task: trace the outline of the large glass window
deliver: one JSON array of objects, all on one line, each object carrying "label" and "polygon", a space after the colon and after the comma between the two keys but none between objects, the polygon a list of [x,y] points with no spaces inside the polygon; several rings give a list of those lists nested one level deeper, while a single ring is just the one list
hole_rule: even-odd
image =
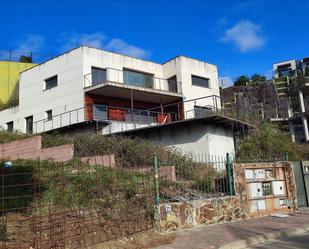
[{"label": "large glass window", "polygon": [[58,83],[58,79],[57,75],[52,77],[51,77],[45,80],[45,89],[47,90],[52,88],[57,87]]},{"label": "large glass window", "polygon": [[191,76],[192,78],[192,85],[198,86],[202,87],[209,88],[209,79],[207,78],[202,77],[193,75]]},{"label": "large glass window", "polygon": [[106,69],[93,67],[91,68],[92,78],[92,85],[95,85],[100,84],[106,82]]},{"label": "large glass window", "polygon": [[124,68],[123,73],[124,84],[126,84],[134,86],[149,88],[153,88],[153,75],[139,72],[138,72],[125,69]]}]

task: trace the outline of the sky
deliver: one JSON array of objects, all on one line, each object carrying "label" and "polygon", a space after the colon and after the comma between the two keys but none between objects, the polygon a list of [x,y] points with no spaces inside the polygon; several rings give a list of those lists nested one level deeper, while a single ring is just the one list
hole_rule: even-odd
[{"label": "sky", "polygon": [[241,75],[249,76],[255,73],[266,75],[269,79],[272,75],[272,64],[279,61],[309,57],[309,27],[308,22],[309,0],[245,0],[241,1],[233,0],[190,0],[171,0],[167,1],[159,0],[131,0],[108,1],[90,0],[86,1],[72,0],[53,0],[48,1],[32,0],[12,0],[10,1],[1,1],[0,30],[0,59],[8,59],[8,51],[13,51],[13,57],[32,52],[34,60],[41,61],[57,55],[81,44],[93,46],[144,59],[162,63],[178,55],[182,55],[205,61],[217,65],[220,79],[223,86],[231,85],[233,80]]}]

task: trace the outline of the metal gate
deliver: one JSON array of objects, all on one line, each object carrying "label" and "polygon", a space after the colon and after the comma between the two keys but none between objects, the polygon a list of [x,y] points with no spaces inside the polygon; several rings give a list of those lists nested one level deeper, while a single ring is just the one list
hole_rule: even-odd
[{"label": "metal gate", "polygon": [[299,207],[308,207],[309,205],[309,161],[299,161],[291,163],[293,164],[294,173],[297,191],[297,202]]}]

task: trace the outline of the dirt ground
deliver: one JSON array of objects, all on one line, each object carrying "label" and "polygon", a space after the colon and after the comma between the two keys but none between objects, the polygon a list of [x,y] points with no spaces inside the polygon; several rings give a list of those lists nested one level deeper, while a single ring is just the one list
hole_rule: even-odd
[{"label": "dirt ground", "polygon": [[170,244],[175,238],[176,234],[167,234],[163,235],[157,233],[152,229],[150,230],[129,236],[123,237],[117,240],[111,241],[106,242],[95,245],[88,247],[88,249],[146,249],[157,246],[162,245]]}]

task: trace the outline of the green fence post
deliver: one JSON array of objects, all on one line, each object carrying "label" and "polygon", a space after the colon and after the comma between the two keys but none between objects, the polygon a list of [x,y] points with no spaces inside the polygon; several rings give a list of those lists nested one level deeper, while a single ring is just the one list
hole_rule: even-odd
[{"label": "green fence post", "polygon": [[287,163],[289,161],[288,154],[286,151],[284,155],[284,159]]},{"label": "green fence post", "polygon": [[227,165],[227,169],[228,185],[228,189],[229,195],[233,195],[232,182],[231,169],[231,165],[229,153],[227,153],[226,156]]},{"label": "green fence post", "polygon": [[156,196],[156,205],[159,205],[160,204],[160,200],[159,183],[159,176],[158,163],[158,159],[157,154],[154,154],[154,164],[155,180]]}]

